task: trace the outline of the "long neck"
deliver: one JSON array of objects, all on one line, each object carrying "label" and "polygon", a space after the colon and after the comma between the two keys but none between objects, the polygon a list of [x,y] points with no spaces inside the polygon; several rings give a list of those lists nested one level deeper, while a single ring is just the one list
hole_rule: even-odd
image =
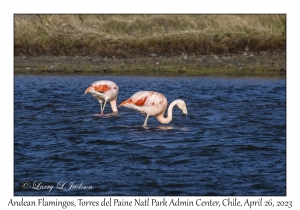
[{"label": "long neck", "polygon": [[164,116],[164,113],[162,113],[156,116],[157,120],[161,123],[164,124],[168,124],[172,119],[172,117],[173,107],[177,104],[178,100],[173,101],[169,106],[168,109],[167,113],[168,112],[166,119]]},{"label": "long neck", "polygon": [[111,107],[113,112],[118,112],[117,105],[116,106],[117,98],[116,98],[110,101],[110,103]]}]

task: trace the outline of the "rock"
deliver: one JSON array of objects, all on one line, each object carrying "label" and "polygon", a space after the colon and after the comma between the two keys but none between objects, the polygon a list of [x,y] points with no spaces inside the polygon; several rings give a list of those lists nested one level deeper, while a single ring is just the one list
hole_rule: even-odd
[{"label": "rock", "polygon": [[97,62],[101,61],[101,57],[97,56],[93,56],[89,59],[93,61],[93,62]]},{"label": "rock", "polygon": [[188,56],[187,55],[186,53],[182,53],[181,57],[185,60],[186,60]]},{"label": "rock", "polygon": [[216,55],[212,55],[215,60],[219,59],[218,58],[218,56]]},{"label": "rock", "polygon": [[265,51],[260,51],[260,55],[266,55],[268,53]]}]

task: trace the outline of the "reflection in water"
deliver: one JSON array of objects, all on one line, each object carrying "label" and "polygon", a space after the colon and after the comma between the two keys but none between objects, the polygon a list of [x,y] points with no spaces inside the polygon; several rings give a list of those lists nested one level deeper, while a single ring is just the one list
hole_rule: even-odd
[{"label": "reflection in water", "polygon": [[92,115],[93,117],[98,118],[105,118],[114,117],[119,115],[119,112],[117,111],[115,112],[114,112],[106,114],[97,113]]},{"label": "reflection in water", "polygon": [[[286,195],[286,83],[285,78],[223,77],[169,77],[97,76],[36,76],[16,75],[14,85],[14,112],[14,195],[25,196],[68,195],[99,196],[130,195],[149,196],[196,196],[215,195],[282,196]],[[167,125],[161,124],[153,117],[148,120],[149,127],[142,127],[145,117],[132,110],[120,108],[118,113],[109,113],[102,116],[92,114],[99,111],[99,104],[91,97],[81,97],[86,86],[99,79],[106,79],[116,82],[120,88],[118,102],[128,99],[134,92],[141,90],[151,90],[160,92],[166,96],[169,103],[178,98],[184,100],[189,111],[188,115],[182,120],[182,111],[176,107],[173,111],[173,120]],[[94,186],[92,190],[74,190],[65,192],[54,189],[51,193],[42,190],[22,189],[23,180],[37,180],[54,183],[61,180],[74,181]]]},{"label": "reflection in water", "polygon": [[187,131],[190,129],[187,127],[181,127],[175,126],[177,127],[167,125],[164,125],[160,126],[146,126],[148,127],[140,126],[112,126],[108,128],[111,129],[117,129],[132,130],[145,131],[143,130],[154,131],[161,131],[174,130],[183,131]]},{"label": "reflection in water", "polygon": [[158,126],[156,127],[155,128],[155,129],[160,130],[171,130],[175,128],[172,126]]}]

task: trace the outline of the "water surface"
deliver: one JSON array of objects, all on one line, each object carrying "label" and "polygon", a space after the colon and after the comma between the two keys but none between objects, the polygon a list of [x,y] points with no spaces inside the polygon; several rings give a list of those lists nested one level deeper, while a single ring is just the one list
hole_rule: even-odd
[{"label": "water surface", "polygon": [[[257,196],[286,195],[286,77],[261,78],[257,77],[197,77],[115,76],[59,76],[15,75],[14,81],[14,195],[79,195],[96,196],[106,195],[163,196],[172,195],[178,196],[193,195],[197,196],[214,195],[240,195]],[[173,119],[169,125],[162,125],[153,117],[149,117],[147,129],[142,127],[145,117],[136,111],[121,107],[118,116],[96,118],[91,115],[101,112],[99,104],[91,95],[83,95],[86,88],[93,82],[102,79],[113,80],[120,88],[118,104],[139,90],[149,90],[161,92],[167,97],[169,103],[179,98],[186,102],[188,114],[183,120],[181,111],[176,107],[173,111]],[[106,113],[112,112],[108,103]]]}]

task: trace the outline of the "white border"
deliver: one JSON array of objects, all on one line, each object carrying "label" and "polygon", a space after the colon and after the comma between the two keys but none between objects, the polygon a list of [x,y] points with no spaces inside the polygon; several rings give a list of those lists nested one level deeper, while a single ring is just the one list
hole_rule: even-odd
[{"label": "white border", "polygon": [[[119,0],[109,1],[61,1],[56,0],[48,1],[34,1],[30,0],[24,1],[16,0],[18,1],[3,1],[1,4],[1,39],[0,52],[1,68],[0,72],[1,86],[1,145],[1,186],[0,207],[7,207],[10,198],[20,201],[20,197],[13,197],[13,131],[13,102],[14,98],[13,87],[13,14],[18,13],[110,13],[118,14],[121,13],[164,13],[175,13],[218,14],[247,13],[251,14],[256,13],[276,13],[287,14],[287,197],[269,197],[275,200],[292,200],[294,210],[299,206],[299,198],[297,197],[299,186],[299,140],[299,124],[298,122],[300,106],[299,101],[299,67],[300,48],[299,41],[299,14],[296,3],[291,2],[254,0],[245,2],[239,0],[231,1],[216,0],[212,1],[163,1],[159,0],[143,1],[123,1]],[[86,200],[102,200],[104,197],[82,197]],[[66,197],[66,200],[72,200],[76,201],[79,197]],[[212,197],[213,199],[222,201],[225,197]],[[51,200],[57,198],[64,201],[64,197],[51,197]],[[37,199],[42,197],[26,197],[26,199]],[[238,197],[243,201],[247,197]],[[138,209],[138,207],[127,207],[131,209]],[[134,199],[134,197],[128,197],[128,199]],[[255,200],[258,197],[251,197]],[[50,196],[46,198],[50,201]],[[208,196],[203,199],[209,199]],[[209,209],[218,209],[212,207]]]}]

